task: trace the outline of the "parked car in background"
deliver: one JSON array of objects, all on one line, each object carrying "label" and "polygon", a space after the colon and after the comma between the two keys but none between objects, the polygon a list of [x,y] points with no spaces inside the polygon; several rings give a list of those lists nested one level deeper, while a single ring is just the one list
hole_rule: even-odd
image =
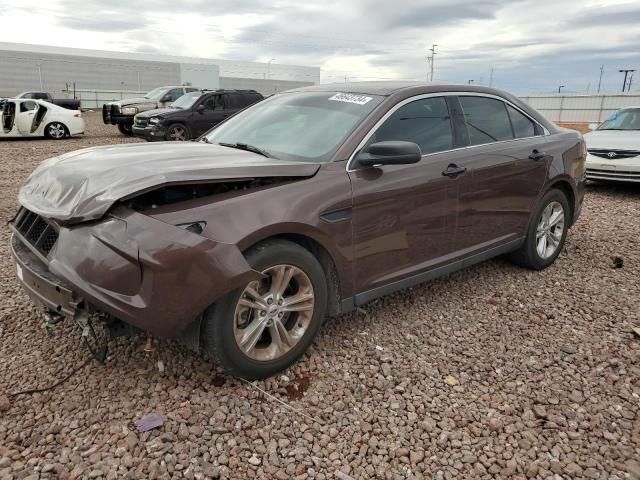
[{"label": "parked car in background", "polygon": [[54,99],[49,92],[27,91],[29,92],[24,92],[18,95],[16,98],[25,99],[29,99],[42,100],[59,106],[71,110],[81,110],[81,101],[77,99]]},{"label": "parked car in background", "polygon": [[261,379],[288,367],[310,346],[326,315],[338,315],[383,295],[444,275],[500,254],[507,254],[519,265],[538,270],[551,266],[561,252],[568,231],[580,215],[584,192],[585,144],[579,132],[559,128],[515,97],[495,89],[466,85],[424,85],[377,82],[313,86],[276,94],[227,119],[196,142],[112,145],[61,155],[40,164],[19,192],[20,209],[10,223],[18,277],[26,292],[56,318],[82,316],[98,312],[111,325],[127,324],[163,337],[180,337],[192,347],[208,349],[233,375]]},{"label": "parked car in background", "polygon": [[172,103],[186,93],[200,91],[196,88],[187,86],[166,86],[153,89],[142,97],[131,98],[104,104],[102,114],[104,123],[107,124],[117,125],[120,132],[126,135],[131,135],[135,115],[141,112],[155,109],[168,107]]},{"label": "parked car in background", "polygon": [[590,125],[595,129],[584,136],[587,145],[588,153],[586,164],[586,175],[589,180],[632,182],[640,182],[640,107],[628,107],[614,113],[600,125]]},{"label": "parked car in background", "polygon": [[45,137],[58,140],[71,136],[85,133],[85,123],[80,110],[70,110],[42,100],[20,99],[7,99],[2,108],[0,138],[7,137]]},{"label": "parked car in background", "polygon": [[167,108],[152,110],[137,114],[134,119],[133,134],[149,141],[184,141],[198,137],[225,119],[246,107],[263,99],[262,95],[254,90],[221,90],[209,91],[205,90],[186,93]]}]

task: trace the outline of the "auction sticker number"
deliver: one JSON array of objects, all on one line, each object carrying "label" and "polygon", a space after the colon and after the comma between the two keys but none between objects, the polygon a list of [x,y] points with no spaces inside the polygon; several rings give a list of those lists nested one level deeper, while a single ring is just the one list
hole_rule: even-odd
[{"label": "auction sticker number", "polygon": [[329,100],[356,104],[360,105],[364,105],[373,99],[370,97],[362,95],[346,93],[337,93],[328,99]]}]

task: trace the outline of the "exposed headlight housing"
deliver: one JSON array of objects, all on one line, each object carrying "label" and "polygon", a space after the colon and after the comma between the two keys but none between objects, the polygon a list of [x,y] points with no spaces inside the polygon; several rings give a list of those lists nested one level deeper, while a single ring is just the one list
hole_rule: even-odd
[{"label": "exposed headlight housing", "polygon": [[138,111],[139,110],[135,107],[122,107],[121,111],[123,114],[130,115],[135,115]]},{"label": "exposed headlight housing", "polygon": [[151,117],[149,120],[149,124],[156,125],[160,123],[161,123],[162,119],[158,117]]}]

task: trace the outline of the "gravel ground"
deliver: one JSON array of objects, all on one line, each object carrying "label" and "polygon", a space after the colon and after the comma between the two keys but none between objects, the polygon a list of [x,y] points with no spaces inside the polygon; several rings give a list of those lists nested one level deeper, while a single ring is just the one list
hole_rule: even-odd
[{"label": "gravel ground", "polygon": [[[328,321],[311,351],[285,375],[251,385],[223,375],[208,361],[171,342],[158,342],[152,352],[144,352],[145,338],[121,339],[113,343],[105,366],[94,361],[54,391],[12,398],[11,391],[49,384],[88,358],[78,331],[67,322],[47,336],[36,311],[17,285],[8,248],[9,232],[5,225],[0,232],[0,478],[189,478],[363,479],[448,478],[580,478],[607,479],[640,478],[640,341],[631,328],[640,325],[640,187],[591,186],[582,218],[569,234],[566,249],[556,264],[542,273],[525,271],[499,258],[434,282],[368,304],[363,311]],[[17,189],[37,163],[53,155],[84,146],[132,141],[100,123],[98,115],[88,115],[89,133],[83,138],[59,142],[40,140],[0,142],[0,216],[7,218],[15,212]],[[154,411],[165,419],[162,428],[138,435],[133,422]],[[614,257],[622,258],[622,268],[613,268]],[[158,359],[164,361],[164,373],[157,368]]]}]

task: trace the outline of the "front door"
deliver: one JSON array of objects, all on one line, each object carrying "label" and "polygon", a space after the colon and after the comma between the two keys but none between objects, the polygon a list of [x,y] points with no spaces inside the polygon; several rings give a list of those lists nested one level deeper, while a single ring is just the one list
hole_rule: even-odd
[{"label": "front door", "polygon": [[381,141],[396,140],[415,142],[422,148],[423,159],[415,164],[356,168],[349,172],[352,184],[353,200],[352,217],[356,292],[373,292],[391,282],[398,281],[429,270],[446,261],[453,250],[456,221],[458,188],[461,178],[447,177],[442,174],[455,157],[455,152],[449,152],[455,146],[451,117],[444,97],[426,97],[408,101],[396,109],[372,135],[366,145]]},{"label": "front door", "polygon": [[215,94],[207,97],[194,107],[193,121],[192,122],[194,129],[193,136],[196,137],[201,135],[226,118],[229,113],[225,108],[225,104],[223,99],[223,95],[219,94]]},{"label": "front door", "polygon": [[19,106],[19,110],[16,116],[16,123],[18,131],[22,135],[30,135],[34,129],[33,128],[36,121],[36,114],[39,108],[37,103],[28,100],[20,102]]},{"label": "front door", "polygon": [[458,225],[456,237],[456,250],[462,255],[520,238],[524,235],[531,210],[535,207],[535,201],[546,178],[550,158],[544,154],[546,141],[542,128],[518,110],[503,101],[491,97],[475,96],[460,96],[459,100],[468,136],[469,148],[465,149],[458,165],[468,170],[460,189]]}]

